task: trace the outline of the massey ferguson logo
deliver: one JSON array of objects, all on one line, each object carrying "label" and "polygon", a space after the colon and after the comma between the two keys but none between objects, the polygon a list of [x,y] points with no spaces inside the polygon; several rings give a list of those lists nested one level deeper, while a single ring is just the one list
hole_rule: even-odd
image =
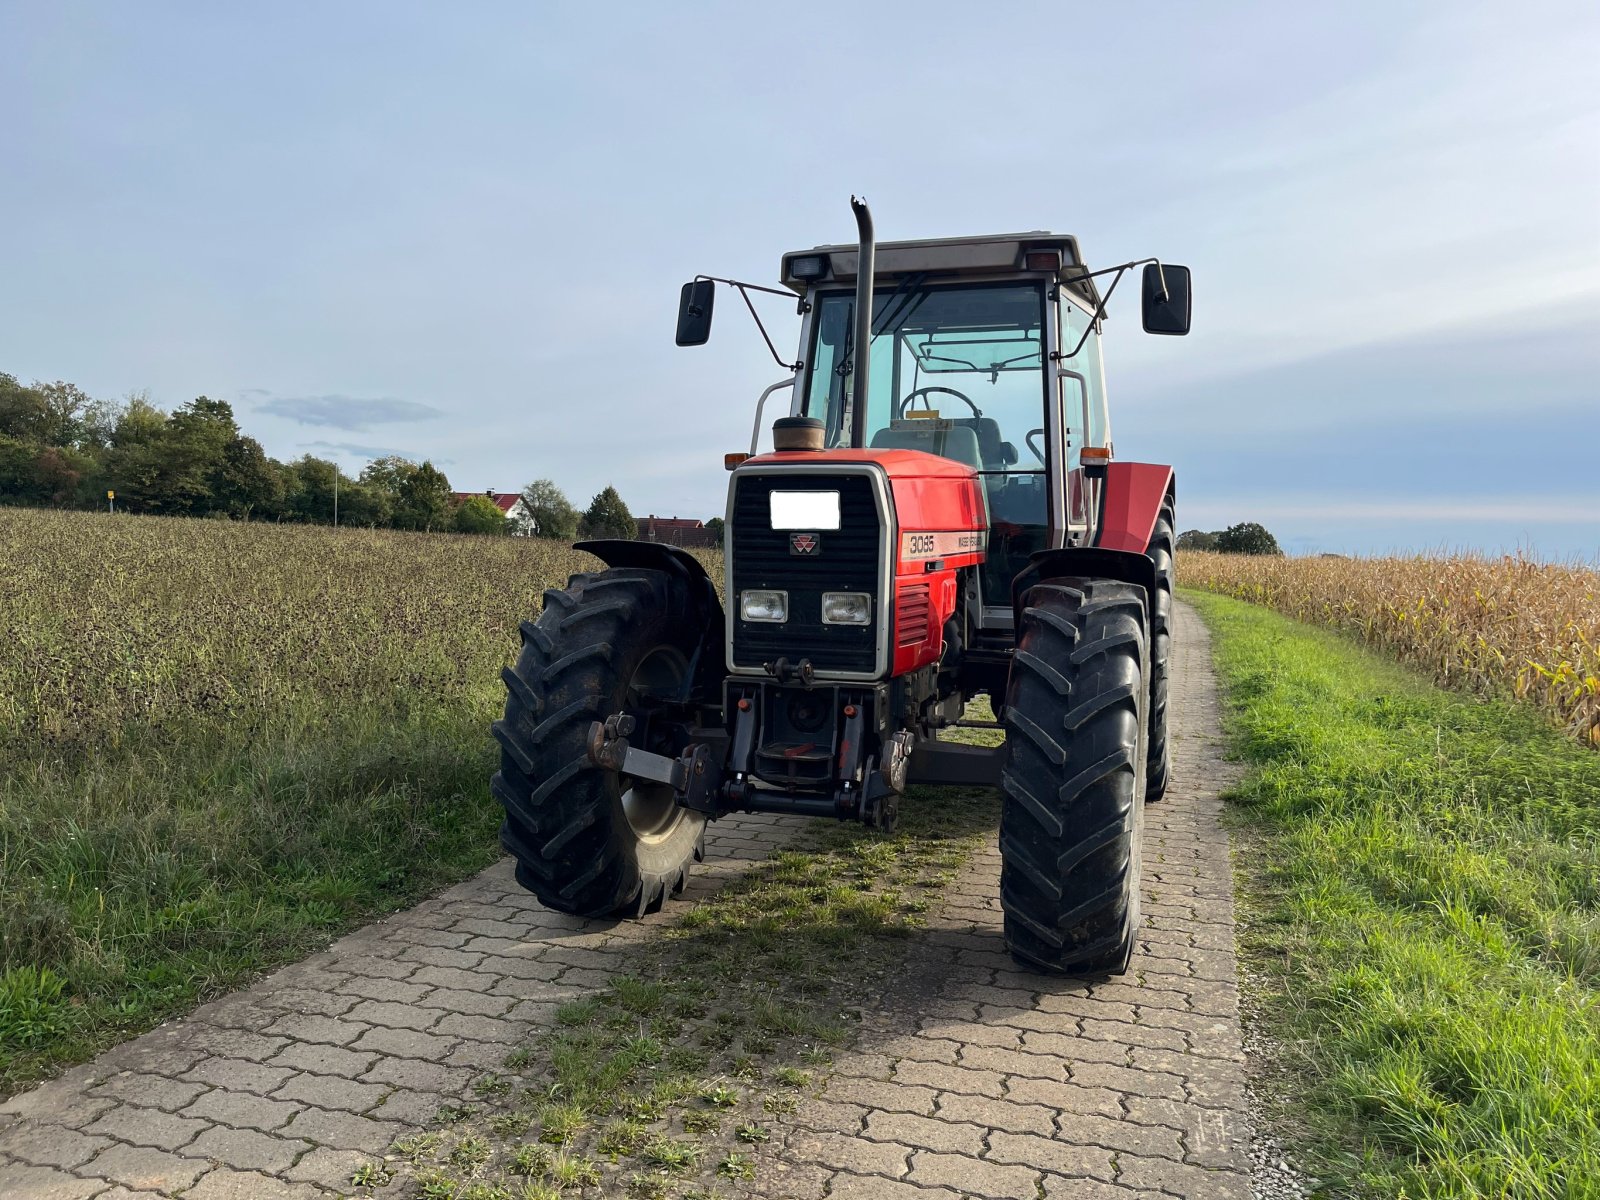
[{"label": "massey ferguson logo", "polygon": [[815,555],[820,547],[820,539],[818,535],[811,533],[792,533],[790,539],[791,553],[795,555]]}]

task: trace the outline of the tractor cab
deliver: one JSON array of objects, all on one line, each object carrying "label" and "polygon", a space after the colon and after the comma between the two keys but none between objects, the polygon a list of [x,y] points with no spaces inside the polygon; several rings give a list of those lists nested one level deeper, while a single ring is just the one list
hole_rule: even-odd
[{"label": "tractor cab", "polygon": [[[964,463],[979,474],[987,508],[988,561],[980,571],[983,605],[999,623],[1008,623],[1011,582],[1035,552],[1084,540],[1093,524],[1081,467],[1081,448],[1110,444],[1096,313],[1100,298],[1070,236],[1033,233],[877,245],[865,407],[865,447],[919,450]],[[826,449],[850,446],[854,435],[857,246],[826,246],[784,256],[782,281],[802,297],[801,370],[791,413],[821,419]]]}]

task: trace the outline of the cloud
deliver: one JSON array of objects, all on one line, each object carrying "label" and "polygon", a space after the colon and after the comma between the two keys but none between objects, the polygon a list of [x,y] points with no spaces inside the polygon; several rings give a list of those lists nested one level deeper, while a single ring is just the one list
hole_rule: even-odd
[{"label": "cloud", "polygon": [[1257,520],[1321,519],[1358,522],[1369,521],[1502,521],[1592,525],[1600,511],[1600,495],[1490,499],[1479,497],[1440,497],[1426,501],[1407,496],[1354,502],[1341,497],[1298,497],[1282,499],[1260,496],[1238,497],[1205,497],[1201,510],[1248,511]]},{"label": "cloud", "polygon": [[367,431],[375,425],[436,419],[445,415],[442,411],[425,404],[390,398],[361,399],[335,394],[317,396],[295,397],[275,397],[253,405],[257,412],[280,417],[305,425],[322,426],[354,432]]},{"label": "cloud", "polygon": [[299,444],[303,449],[328,451],[361,458],[372,459],[395,456],[417,461],[425,457],[430,459],[436,466],[451,461],[431,455],[419,455],[413,451],[393,447],[347,442],[314,441]]}]

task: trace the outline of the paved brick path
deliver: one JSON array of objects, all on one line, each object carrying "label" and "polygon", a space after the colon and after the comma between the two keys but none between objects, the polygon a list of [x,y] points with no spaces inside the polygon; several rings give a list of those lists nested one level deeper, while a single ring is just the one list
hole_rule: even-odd
[{"label": "paved brick path", "polygon": [[[947,909],[914,948],[901,986],[868,1015],[864,1037],[817,1101],[807,1104],[763,1168],[756,1195],[789,1198],[1107,1197],[1190,1196],[1209,1200],[1248,1195],[1228,848],[1216,821],[1224,769],[1217,756],[1215,692],[1203,626],[1179,606],[1174,671],[1174,790],[1147,814],[1145,941],[1125,981],[1086,985],[1016,971],[1000,945],[996,853],[991,845],[957,883]],[[348,1192],[351,1171],[457,1098],[561,1004],[626,969],[632,946],[680,910],[612,926],[543,911],[501,865],[407,912],[342,939],[327,950],[0,1105],[0,1195],[4,1200],[317,1197]],[[691,885],[691,901],[792,836],[794,821],[746,816],[713,826],[706,867]]]},{"label": "paved brick path", "polygon": [[1130,1200],[1178,1196],[1218,1200],[1250,1197],[1242,1047],[1238,1014],[1230,858],[1226,833],[1218,826],[1219,790],[1230,777],[1220,755],[1216,690],[1206,630],[1189,607],[1178,605],[1172,681],[1174,760],[1170,793],[1145,814],[1144,936],[1127,977],[1089,985],[1018,970],[1003,949],[998,894],[999,854],[992,844],[969,866],[937,922],[915,946],[899,987],[870,1017],[858,1052],[840,1063],[822,1098],[800,1110],[779,1163],[768,1164],[761,1186],[772,1199],[828,1196],[833,1200],[954,1200],[966,1196],[1004,1200]]}]

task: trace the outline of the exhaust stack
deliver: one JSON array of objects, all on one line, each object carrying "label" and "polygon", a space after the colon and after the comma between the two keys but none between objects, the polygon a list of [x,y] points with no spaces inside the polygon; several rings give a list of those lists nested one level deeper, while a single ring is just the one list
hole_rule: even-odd
[{"label": "exhaust stack", "polygon": [[867,415],[873,288],[875,269],[875,243],[873,222],[866,200],[851,196],[851,204],[858,228],[859,249],[855,306],[854,352],[851,405],[851,444],[858,448],[866,448]]}]

